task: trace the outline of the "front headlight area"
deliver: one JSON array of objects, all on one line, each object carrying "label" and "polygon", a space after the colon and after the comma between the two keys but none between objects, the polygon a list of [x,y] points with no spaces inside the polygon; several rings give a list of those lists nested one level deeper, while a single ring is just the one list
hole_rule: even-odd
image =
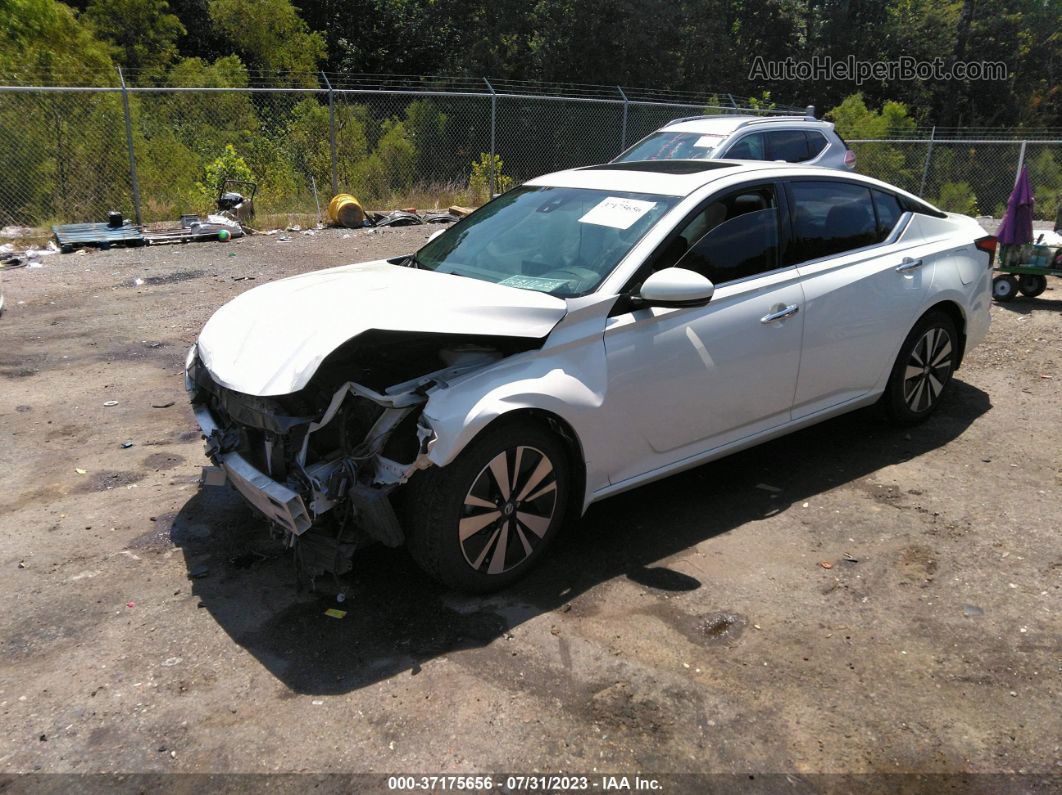
[{"label": "front headlight area", "polygon": [[195,369],[198,360],[197,349],[197,343],[193,343],[186,356],[184,370],[184,383],[186,391],[194,398],[196,392],[195,373]]}]

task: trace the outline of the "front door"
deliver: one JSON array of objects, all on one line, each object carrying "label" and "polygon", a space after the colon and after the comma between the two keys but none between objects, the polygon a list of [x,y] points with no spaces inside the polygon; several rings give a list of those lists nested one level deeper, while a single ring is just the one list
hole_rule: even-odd
[{"label": "front door", "polygon": [[740,188],[709,200],[679,226],[679,233],[664,243],[655,263],[660,267],[677,266],[700,272],[716,283],[716,293],[707,306],[678,308],[650,307],[626,311],[609,318],[604,336],[608,371],[607,399],[612,415],[626,418],[625,426],[617,429],[610,466],[610,480],[615,484],[788,422],[799,366],[803,322],[803,295],[796,269],[780,267],[781,212],[773,184]]}]

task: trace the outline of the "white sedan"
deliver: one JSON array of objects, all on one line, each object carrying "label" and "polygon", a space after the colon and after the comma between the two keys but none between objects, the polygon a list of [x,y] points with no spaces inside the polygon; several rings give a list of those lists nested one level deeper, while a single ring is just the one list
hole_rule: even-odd
[{"label": "white sedan", "polygon": [[562,525],[593,502],[854,409],[877,403],[896,423],[922,422],[937,408],[965,354],[988,330],[993,240],[969,217],[941,212],[907,192],[863,176],[771,163],[679,160],[611,164],[551,173],[506,193],[432,239],[413,255],[313,272],[253,288],[215,312],[189,354],[186,382],[214,464],[204,474],[205,483],[230,483],[287,539],[310,574],[346,570],[353,551],[368,543],[405,544],[423,568],[449,586],[479,592],[506,586],[534,566]]}]

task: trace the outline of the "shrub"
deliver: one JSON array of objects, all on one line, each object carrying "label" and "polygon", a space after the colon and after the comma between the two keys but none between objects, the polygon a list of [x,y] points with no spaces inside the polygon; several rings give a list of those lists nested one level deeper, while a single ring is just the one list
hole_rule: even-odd
[{"label": "shrub", "polygon": [[225,179],[232,179],[254,181],[254,175],[243,158],[237,152],[234,146],[228,143],[220,156],[206,165],[204,169],[205,177],[203,182],[197,182],[196,185],[202,205],[208,207],[212,205],[216,198],[218,190]]},{"label": "shrub", "polygon": [[[469,189],[476,200],[490,199],[491,156],[487,153],[480,153],[479,161],[471,163],[471,175],[469,181]],[[503,173],[503,159],[495,153],[494,158],[494,189],[496,193],[504,193],[513,187],[513,179]]]}]

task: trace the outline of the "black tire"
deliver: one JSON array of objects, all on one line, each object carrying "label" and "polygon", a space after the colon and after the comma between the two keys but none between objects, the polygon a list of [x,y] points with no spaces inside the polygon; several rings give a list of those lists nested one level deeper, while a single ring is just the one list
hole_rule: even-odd
[{"label": "black tire", "polygon": [[1047,280],[1045,276],[1039,275],[1022,275],[1018,281],[1018,288],[1023,295],[1030,298],[1034,298],[1042,294],[1047,289]]},{"label": "black tire", "polygon": [[992,284],[992,292],[994,300],[998,302],[1008,302],[1014,299],[1018,295],[1019,287],[1017,278],[1011,275],[1001,275],[994,278]]},{"label": "black tire", "polygon": [[[484,593],[507,587],[533,568],[563,524],[570,497],[571,465],[563,442],[545,426],[530,420],[501,421],[480,434],[448,467],[425,469],[412,478],[405,491],[403,509],[407,531],[407,546],[414,560],[430,575],[447,586],[469,592]],[[498,476],[510,480],[519,460],[515,487],[505,494]],[[505,461],[504,476],[500,473],[501,459]],[[537,482],[536,476],[549,469]]]},{"label": "black tire", "polygon": [[959,339],[953,319],[944,312],[932,311],[921,318],[905,339],[892,369],[881,403],[887,418],[896,424],[904,426],[918,424],[931,416],[946,393],[958,361]]}]

